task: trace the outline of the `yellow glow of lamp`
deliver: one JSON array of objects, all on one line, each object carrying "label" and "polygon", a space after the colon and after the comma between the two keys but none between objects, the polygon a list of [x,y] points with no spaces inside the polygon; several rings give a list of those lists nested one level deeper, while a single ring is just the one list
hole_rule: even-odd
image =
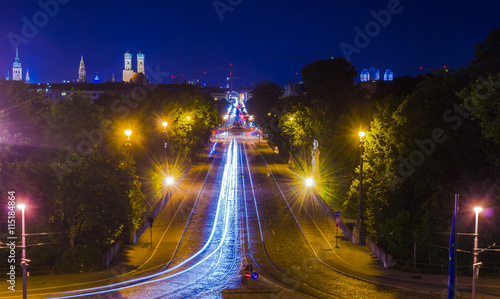
[{"label": "yellow glow of lamp", "polygon": [[477,206],[473,208],[474,212],[477,214],[481,213],[483,210],[483,208],[479,206]]},{"label": "yellow glow of lamp", "polygon": [[191,118],[190,116],[189,116],[186,117],[189,122]]},{"label": "yellow glow of lamp", "polygon": [[165,130],[168,124],[166,123],[168,122],[162,122],[162,126],[163,126]]},{"label": "yellow glow of lamp", "polygon": [[360,140],[364,140],[363,139],[366,135],[367,134],[363,131],[360,131],[358,134],[360,138]]},{"label": "yellow glow of lamp", "polygon": [[314,185],[314,179],[312,178],[306,178],[305,183],[307,187],[310,187]]},{"label": "yellow glow of lamp", "polygon": [[290,121],[293,121],[295,119],[292,117],[291,116]]},{"label": "yellow glow of lamp", "polygon": [[129,130],[125,130],[124,132],[127,137],[128,137],[127,140],[130,140],[130,137],[132,133],[132,130],[128,129]]},{"label": "yellow glow of lamp", "polygon": [[170,176],[165,178],[164,179],[164,185],[172,185],[174,182],[174,178]]}]

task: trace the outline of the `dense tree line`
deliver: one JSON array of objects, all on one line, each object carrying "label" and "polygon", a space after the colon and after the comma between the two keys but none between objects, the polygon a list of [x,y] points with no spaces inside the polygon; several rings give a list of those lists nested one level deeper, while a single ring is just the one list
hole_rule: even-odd
[{"label": "dense tree line", "polygon": [[[95,102],[76,89],[66,100],[49,101],[44,93],[29,89],[29,85],[22,82],[0,81],[0,191],[6,201],[8,191],[16,191],[17,202],[26,202],[27,227],[29,233],[39,232],[58,233],[45,236],[29,236],[28,244],[42,243],[46,245],[30,246],[31,266],[54,265],[66,265],[78,270],[98,268],[102,253],[128,229],[139,226],[150,208],[167,193],[162,183],[164,175],[181,175],[210,138],[211,130],[217,121],[217,112],[212,102],[203,96],[198,89],[188,85],[181,85],[174,89],[168,89],[153,85],[146,88],[134,88],[131,93],[115,97],[103,96]],[[127,142],[124,129],[132,129],[131,140]],[[166,132],[161,124],[165,120],[168,124]],[[164,153],[164,143],[168,143],[166,157]]]},{"label": "dense tree line", "polygon": [[[484,42],[475,47],[474,58],[468,66],[457,70],[434,70],[425,76],[395,78],[394,82],[379,82],[375,94],[369,95],[354,83],[355,71],[348,61],[338,58],[317,61],[302,68],[302,76],[307,92],[304,96],[276,99],[273,113],[266,122],[275,126],[268,126],[272,143],[278,145],[284,159],[289,155],[289,139],[293,134],[294,160],[291,167],[301,175],[310,174],[310,151],[313,139],[317,139],[320,145],[321,177],[318,177],[321,195],[336,209],[341,209],[346,216],[356,217],[358,208],[359,168],[359,139],[356,132],[366,130],[367,135],[363,142],[364,152],[363,191],[365,219],[369,236],[393,255],[400,265],[412,265],[415,243],[417,247],[417,261],[422,267],[431,269],[431,265],[447,265],[449,234],[453,212],[454,194],[461,194],[458,231],[472,233],[474,222],[473,204],[481,204],[487,209],[480,217],[480,248],[498,248],[500,231],[496,223],[500,213],[500,73],[500,30],[493,30]],[[459,265],[471,265],[472,238],[461,236],[457,247],[465,251],[458,254]],[[500,267],[499,252],[485,251],[479,255],[484,267]]]}]

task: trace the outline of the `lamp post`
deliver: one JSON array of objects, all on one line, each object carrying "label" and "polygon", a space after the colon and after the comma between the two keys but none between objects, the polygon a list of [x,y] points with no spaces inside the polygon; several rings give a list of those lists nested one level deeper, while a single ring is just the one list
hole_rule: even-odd
[{"label": "lamp post", "polygon": [[27,273],[26,268],[27,262],[29,262],[30,261],[26,259],[26,250],[25,235],[26,237],[25,230],[25,207],[27,207],[23,204],[18,204],[17,207],[22,210],[22,260],[21,260],[23,275],[23,299],[27,299]]},{"label": "lamp post", "polygon": [[130,158],[131,152],[131,140],[130,136],[132,135],[132,130],[130,129],[126,130],[124,132],[127,137],[125,145],[126,145],[128,151],[128,155]]},{"label": "lamp post", "polygon": [[482,264],[477,262],[478,250],[478,219],[479,213],[483,212],[483,208],[479,206],[478,206],[473,209],[475,213],[475,232],[473,255],[474,255],[473,264],[472,285],[472,299],[475,299],[476,287],[476,279],[479,273],[479,269],[481,265]]},{"label": "lamp post", "polygon": [[[290,138],[290,151],[289,164],[292,163],[293,157],[293,127],[292,125],[292,130]],[[289,122],[293,122],[294,118],[292,117],[288,119],[291,121]]]},{"label": "lamp post", "polygon": [[185,117],[187,118],[189,130],[191,135],[192,142],[192,146],[191,150],[193,151],[194,147],[194,137],[192,133],[192,127],[190,123],[191,117],[189,116]]},{"label": "lamp post", "polygon": [[166,121],[165,121],[163,122],[162,123],[163,128],[164,148],[164,161],[166,165],[167,157],[167,125],[168,125]]},{"label": "lamp post", "polygon": [[360,138],[360,160],[359,183],[359,193],[358,212],[355,230],[354,229],[355,241],[356,245],[365,245],[365,231],[363,215],[362,191],[362,184],[363,160],[362,156],[363,152],[363,143],[366,133],[361,130],[358,134]]}]

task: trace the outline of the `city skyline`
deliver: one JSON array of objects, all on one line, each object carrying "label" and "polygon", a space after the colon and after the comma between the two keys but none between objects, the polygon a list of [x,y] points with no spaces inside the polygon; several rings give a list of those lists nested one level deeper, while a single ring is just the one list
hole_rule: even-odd
[{"label": "city skyline", "polygon": [[99,4],[99,11],[94,0],[83,3],[66,0],[48,0],[37,3],[26,1],[8,1],[4,6],[0,36],[5,36],[0,43],[0,70],[2,78],[11,70],[17,45],[23,69],[29,68],[32,82],[60,82],[64,80],[77,81],[80,57],[84,57],[88,82],[98,74],[102,81],[112,80],[112,73],[119,81],[123,67],[123,54],[127,51],[146,54],[146,75],[148,68],[169,74],[170,78],[160,83],[171,83],[173,76],[187,79],[213,80],[216,86],[224,85],[230,62],[237,68],[235,85],[249,85],[260,80],[268,80],[281,85],[299,79],[301,68],[311,61],[335,56],[349,58],[359,74],[363,68],[373,67],[383,69],[390,68],[396,76],[414,76],[433,68],[456,68],[467,65],[473,57],[474,47],[499,25],[494,13],[500,4],[483,1],[472,4],[454,5],[424,1],[385,1],[378,3],[361,2],[354,4],[345,4],[341,9],[338,4],[320,1],[313,6],[297,1],[273,3],[236,1],[216,1],[210,2],[157,4],[153,2],[137,5],[127,2],[112,1]]}]

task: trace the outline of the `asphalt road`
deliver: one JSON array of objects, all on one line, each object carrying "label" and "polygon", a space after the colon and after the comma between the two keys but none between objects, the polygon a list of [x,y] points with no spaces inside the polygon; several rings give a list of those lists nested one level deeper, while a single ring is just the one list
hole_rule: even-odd
[{"label": "asphalt road", "polygon": [[[148,229],[135,245],[126,246],[109,269],[95,273],[89,273],[28,278],[29,298],[67,297],[78,296],[89,298],[440,298],[447,293],[445,276],[423,276],[416,279],[409,273],[384,269],[365,246],[354,246],[341,233],[338,239],[336,225],[319,204],[313,188],[304,187],[304,176],[288,169],[288,165],[277,162],[276,156],[267,144],[248,139],[244,134],[236,134],[218,140],[216,151],[191,170],[177,187],[173,195],[155,219],[152,234],[153,243]],[[499,284],[489,282],[478,286],[478,298],[490,298],[500,295]],[[460,295],[468,296],[467,283],[459,285]],[[251,266],[250,272],[259,275],[248,279],[244,277],[247,265]],[[0,291],[0,297],[20,297],[18,290],[14,294]]]}]

